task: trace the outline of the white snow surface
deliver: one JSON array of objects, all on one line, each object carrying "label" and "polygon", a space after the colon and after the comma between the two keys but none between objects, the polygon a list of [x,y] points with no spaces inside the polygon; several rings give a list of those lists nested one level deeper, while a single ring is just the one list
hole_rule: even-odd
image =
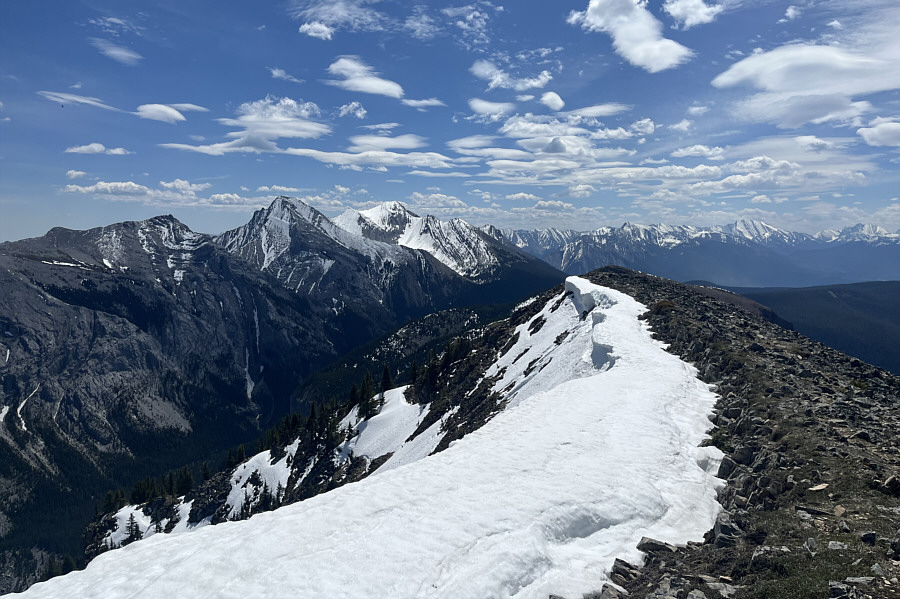
[{"label": "white snow surface", "polygon": [[[515,347],[499,358],[505,386],[512,384],[510,407],[442,452],[245,521],[210,526],[189,535],[158,535],[98,557],[84,570],[34,585],[23,596],[63,598],[176,597],[257,598],[278,596],[380,598],[545,598],[551,593],[572,597],[601,588],[615,557],[639,563],[638,542],[643,535],[674,543],[698,540],[712,526],[720,507],[716,502],[718,450],[698,447],[710,425],[707,417],[716,397],[696,376],[696,370],[665,351],[637,317],[646,308],[624,294],[570,276],[566,287],[572,294],[553,312],[553,298],[541,313],[547,322],[532,336],[524,324]],[[512,371],[540,356],[528,375]],[[560,345],[555,344],[554,330],[572,331]],[[528,345],[529,351],[519,361],[514,358]]]},{"label": "white snow surface", "polygon": [[338,425],[343,429],[351,424],[358,433],[342,445],[340,455],[342,460],[348,459],[351,453],[356,456],[366,456],[370,461],[398,450],[414,432],[428,411],[428,406],[408,403],[405,397],[405,393],[408,387],[404,386],[386,391],[384,395],[384,404],[378,414],[368,420],[360,422],[358,415],[358,407],[354,407],[348,415]]},{"label": "white snow surface", "polygon": [[268,450],[255,455],[235,469],[231,478],[231,490],[228,496],[227,503],[230,507],[228,518],[239,516],[244,501],[249,501],[251,505],[255,505],[259,502],[262,489],[251,482],[255,475],[261,479],[271,494],[275,494],[279,486],[286,487],[291,472],[290,463],[293,459],[299,445],[299,438],[286,448],[286,454],[279,460],[273,462],[271,454]]}]

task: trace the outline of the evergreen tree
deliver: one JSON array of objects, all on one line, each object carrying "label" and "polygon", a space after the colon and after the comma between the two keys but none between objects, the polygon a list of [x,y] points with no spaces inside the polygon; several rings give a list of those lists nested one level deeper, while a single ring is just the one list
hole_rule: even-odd
[{"label": "evergreen tree", "polygon": [[187,494],[193,489],[194,483],[193,477],[189,469],[185,465],[179,472],[176,484],[175,494],[178,496],[182,496]]},{"label": "evergreen tree", "polygon": [[414,360],[410,365],[408,373],[408,377],[410,385],[416,385],[418,377],[419,372],[419,368],[416,362]]},{"label": "evergreen tree", "polygon": [[133,511],[129,517],[126,527],[126,538],[123,542],[123,545],[139,540],[143,537],[140,528],[140,526],[137,522]]},{"label": "evergreen tree", "polygon": [[204,461],[201,468],[201,472],[202,482],[208,481],[211,477],[211,475],[208,462]]},{"label": "evergreen tree", "polygon": [[236,466],[244,462],[246,458],[245,453],[245,448],[243,444],[238,446],[237,451],[235,458],[236,462]]},{"label": "evergreen tree", "polygon": [[382,394],[388,390],[394,388],[394,383],[391,374],[390,370],[386,364],[383,369],[382,379],[381,384],[381,390]]}]

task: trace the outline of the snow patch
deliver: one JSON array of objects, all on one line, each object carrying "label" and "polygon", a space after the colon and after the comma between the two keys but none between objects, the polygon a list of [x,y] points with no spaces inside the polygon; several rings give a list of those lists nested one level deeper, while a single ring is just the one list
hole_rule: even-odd
[{"label": "snow patch", "polygon": [[[286,448],[286,455],[277,462],[272,462],[271,451],[266,451],[255,455],[235,469],[231,479],[232,488],[228,496],[227,503],[230,508],[228,518],[235,518],[239,517],[242,505],[247,501],[251,505],[255,505],[259,502],[264,485],[273,496],[279,487],[284,488],[287,484],[291,471],[290,464],[299,446],[299,438]],[[258,478],[260,482],[256,484],[250,480]]]},{"label": "snow patch", "polygon": [[19,405],[17,409],[17,415],[20,421],[23,432],[28,430],[26,426],[25,422],[22,416],[22,411],[28,400],[37,393],[40,387],[40,383]]},{"label": "snow patch", "polygon": [[360,422],[356,406],[340,423],[340,428],[345,429],[350,425],[359,432],[340,447],[339,458],[343,462],[350,458],[351,453],[355,456],[364,456],[371,460],[398,451],[415,431],[428,412],[428,405],[409,404],[404,396],[408,386],[388,390],[384,395],[384,404],[378,414],[368,420]]}]

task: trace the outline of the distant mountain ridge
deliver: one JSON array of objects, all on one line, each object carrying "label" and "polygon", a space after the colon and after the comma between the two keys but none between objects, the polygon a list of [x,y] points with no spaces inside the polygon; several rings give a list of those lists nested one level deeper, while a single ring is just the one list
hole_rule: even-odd
[{"label": "distant mountain ridge", "polygon": [[588,232],[555,229],[535,230],[502,229],[503,236],[519,248],[570,274],[585,272],[607,265],[619,265],[683,281],[702,279],[733,286],[798,286],[880,280],[900,279],[900,233],[891,233],[878,226],[860,224],[837,231],[825,231],[815,235],[785,231],[760,221],[742,220],[728,225],[703,228],[684,225],[642,225],[626,223],[620,227],[604,227]]}]

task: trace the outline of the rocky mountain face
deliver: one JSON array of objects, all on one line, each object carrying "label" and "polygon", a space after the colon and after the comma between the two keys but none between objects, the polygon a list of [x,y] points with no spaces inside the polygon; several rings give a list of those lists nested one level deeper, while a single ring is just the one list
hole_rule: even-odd
[{"label": "rocky mountain face", "polygon": [[[0,245],[0,479],[0,547],[7,549],[41,546],[63,553],[77,547],[77,521],[89,518],[94,506],[89,497],[126,482],[139,473],[157,470],[173,460],[191,460],[241,439],[253,438],[263,426],[286,413],[288,397],[299,379],[337,355],[339,347],[313,315],[308,300],[283,288],[278,281],[216,246],[209,237],[196,234],[170,216],[132,222],[87,231],[53,230],[44,237]],[[0,591],[12,590],[8,567]],[[18,585],[30,580],[26,575],[11,581]],[[5,567],[18,560],[8,552]]]},{"label": "rocky mountain face", "polygon": [[503,230],[503,235],[518,247],[572,275],[606,265],[620,265],[682,281],[705,280],[721,285],[753,287],[764,286],[804,286],[900,278],[900,236],[871,225],[857,225],[838,232],[824,232],[815,236],[781,230],[758,221],[741,221],[722,227],[701,228],[686,226],[624,224],[618,228],[603,227],[595,231],[580,233],[552,229],[532,231]]}]

